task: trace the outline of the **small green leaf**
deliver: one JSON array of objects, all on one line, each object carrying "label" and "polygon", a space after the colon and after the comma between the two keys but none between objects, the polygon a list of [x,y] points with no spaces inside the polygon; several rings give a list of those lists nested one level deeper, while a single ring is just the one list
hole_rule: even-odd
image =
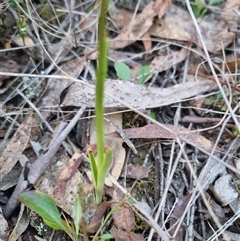
[{"label": "small green leaf", "polygon": [[218,101],[222,99],[223,97],[222,93],[220,91],[217,95],[216,93],[216,100]]},{"label": "small green leaf", "polygon": [[145,83],[150,79],[151,79],[151,78],[153,74],[152,68],[149,66],[144,66],[142,67],[141,67],[137,74],[138,80],[140,84],[144,84]]},{"label": "small green leaf", "polygon": [[29,192],[24,192],[20,194],[19,195],[19,200],[25,204],[27,206],[34,211],[40,216],[41,216],[48,226],[49,226],[54,229],[66,231],[66,227],[63,225],[61,217],[58,209],[53,200],[47,195],[41,192],[37,191],[27,191]]},{"label": "small green leaf", "polygon": [[88,156],[89,155],[90,164],[93,176],[95,187],[97,186],[98,176],[98,171],[97,164],[95,158],[93,154],[93,152],[89,152]]},{"label": "small green leaf", "polygon": [[197,19],[199,17],[201,13],[197,6],[195,5],[193,5],[192,8],[194,14]]},{"label": "small green leaf", "polygon": [[210,6],[223,2],[223,0],[210,0],[208,5]]},{"label": "small green leaf", "polygon": [[79,227],[82,216],[83,212],[82,214],[82,209],[81,202],[79,194],[78,194],[75,199],[74,207],[73,212],[73,218],[75,229],[76,234],[80,233],[79,232]]},{"label": "small green leaf", "polygon": [[200,13],[202,10],[205,6],[205,1],[203,0],[195,0],[195,3]]},{"label": "small green leaf", "polygon": [[114,67],[118,77],[121,79],[125,81],[129,81],[131,78],[131,72],[129,67],[124,63],[120,62],[116,62],[114,65]]},{"label": "small green leaf", "polygon": [[114,238],[112,234],[108,233],[105,233],[107,234],[103,234],[100,238],[100,241],[102,241],[112,239]]},{"label": "small green leaf", "polygon": [[213,104],[214,102],[210,99],[208,98],[204,100],[204,104],[208,106],[214,105]]},{"label": "small green leaf", "polygon": [[104,161],[101,162],[99,166],[99,174],[98,181],[102,183],[104,183],[106,175],[110,167],[112,160],[112,151],[110,148],[106,150],[104,154]]},{"label": "small green leaf", "polygon": [[155,120],[156,120],[156,116],[155,112],[151,111],[150,113],[150,117]]},{"label": "small green leaf", "polygon": [[104,160],[99,164],[98,168],[98,177],[96,189],[95,188],[96,194],[96,201],[98,205],[101,202],[102,198],[102,193],[106,176],[107,173],[110,167],[112,160],[112,152],[109,148],[109,150],[106,150],[105,154],[104,152]]},{"label": "small green leaf", "polygon": [[18,10],[18,6],[17,1],[20,5],[23,1],[24,0],[16,0],[18,1],[13,0],[9,0],[9,2],[8,2],[10,7],[15,10]]},{"label": "small green leaf", "polygon": [[130,203],[128,204],[135,204],[136,203],[133,199],[129,198],[126,200]]}]

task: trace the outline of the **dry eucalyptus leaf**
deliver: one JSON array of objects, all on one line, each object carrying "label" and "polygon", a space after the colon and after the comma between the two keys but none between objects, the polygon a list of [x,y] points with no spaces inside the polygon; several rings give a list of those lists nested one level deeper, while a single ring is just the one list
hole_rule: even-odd
[{"label": "dry eucalyptus leaf", "polygon": [[[111,17],[111,19],[115,21],[118,28],[122,29],[129,25],[133,19],[134,15],[129,11],[123,8],[117,9],[119,8],[110,8],[109,12]],[[152,43],[148,32],[146,32],[141,38],[146,52],[152,49]]]},{"label": "dry eucalyptus leaf", "polygon": [[123,48],[133,43],[138,40],[148,31],[152,24],[153,20],[154,17],[159,14],[162,15],[166,12],[171,3],[171,1],[160,0],[156,0],[156,2],[152,1],[143,9],[142,13],[138,14],[132,22],[124,29],[123,29],[115,39],[111,39],[109,45],[110,48],[113,49]]},{"label": "dry eucalyptus leaf", "polygon": [[[218,22],[218,20],[212,20],[208,22],[207,22],[203,20],[199,20],[199,25],[204,41],[209,52],[215,53],[219,51],[220,51],[233,42],[234,38],[235,38],[238,22],[239,17],[233,10],[239,11],[239,0],[230,0],[226,1],[225,6],[222,12],[221,18]],[[201,47],[201,43],[198,38],[198,42]]]},{"label": "dry eucalyptus leaf", "polygon": [[[19,72],[19,66],[17,62],[16,61],[3,58],[4,59],[0,59],[0,72],[4,72],[17,73]],[[5,76],[1,74],[0,77],[0,86],[2,85],[2,81],[5,80],[9,79],[12,77],[10,76]]]},{"label": "dry eucalyptus leaf", "polygon": [[[233,42],[233,41],[235,37],[235,33],[229,32],[229,26],[227,22],[223,20],[217,21],[212,20],[211,22],[207,22],[202,19],[199,19],[198,22],[199,27],[201,31],[204,42],[209,52],[214,53],[216,53],[220,51]],[[200,47],[202,45],[200,40],[197,36],[197,41]]]},{"label": "dry eucalyptus leaf", "polygon": [[[142,109],[163,106],[183,101],[184,99],[192,97],[210,90],[216,86],[215,82],[210,80],[204,80],[197,82],[187,82],[175,85],[171,87],[166,88],[150,87],[143,85],[138,84],[134,84],[130,82],[124,82],[120,80],[109,80],[105,82],[105,94],[104,107],[124,107],[124,104],[117,101],[120,100],[128,105],[131,105],[133,108]],[[63,102],[62,106],[80,106],[85,105],[91,108],[95,106],[95,89],[94,85],[90,86],[83,83],[75,83],[70,86],[66,95]]]},{"label": "dry eucalyptus leaf", "polygon": [[[169,129],[171,131],[169,131],[162,127],[156,124],[150,124],[152,125],[147,125],[143,127],[136,128],[130,129],[124,129],[124,131],[129,138],[148,138],[146,139],[155,138],[173,139],[177,136],[185,141],[189,144],[198,147],[202,148],[210,152],[211,152],[214,146],[214,143],[209,140],[201,135],[195,132],[192,132],[184,127],[180,126],[176,126],[168,124],[160,124],[163,126]],[[112,137],[112,138],[116,138],[119,136],[115,133],[112,133],[106,136],[109,138]]]},{"label": "dry eucalyptus leaf", "polygon": [[239,68],[240,70],[240,59],[235,59],[237,60],[229,61],[225,63],[220,66],[219,67],[220,70],[224,69],[226,73],[227,72],[230,72],[228,71],[232,72],[236,72]]},{"label": "dry eucalyptus leaf", "polygon": [[[49,107],[53,106],[56,107],[60,102],[60,96],[63,90],[69,86],[72,82],[73,81],[62,79],[58,79],[52,78],[48,80],[48,84],[47,87],[40,100],[37,104],[37,107],[41,108],[42,107]],[[83,57],[79,59],[75,59],[61,66],[58,67],[61,68],[57,70],[54,74],[55,75],[59,75],[66,74],[74,78],[77,78],[82,71],[86,60],[85,57]],[[46,117],[45,118],[49,116],[49,112],[45,112],[42,114]]]},{"label": "dry eucalyptus leaf", "polygon": [[100,226],[102,222],[102,220],[108,208],[112,205],[112,201],[110,202],[103,202],[99,204],[88,226],[87,232],[93,234],[91,233],[96,233]]},{"label": "dry eucalyptus leaf", "polygon": [[131,23],[133,16],[133,14],[129,11],[123,8],[116,8],[115,6],[111,6],[109,10],[109,14],[111,18],[112,21],[114,21],[118,28],[121,29],[125,28],[127,25]]},{"label": "dry eucalyptus leaf", "polygon": [[153,36],[162,38],[178,40],[187,41],[191,40],[194,35],[195,31],[195,29],[190,16],[188,12],[187,12],[181,8],[176,6],[177,5],[172,4],[166,13],[164,17],[165,18],[157,18],[149,30],[149,34]]},{"label": "dry eucalyptus leaf", "polygon": [[62,208],[65,212],[71,216],[73,208],[76,195],[78,194],[79,186],[84,184],[84,181],[79,171],[75,172],[70,180],[68,180],[63,197],[60,196],[57,184],[61,174],[65,168],[69,160],[68,156],[63,149],[60,148],[52,161],[53,164],[46,170],[44,174],[37,182],[34,186],[36,190],[42,191],[50,196],[60,208]]},{"label": "dry eucalyptus leaf", "polygon": [[[224,234],[228,236],[229,240],[234,241],[239,241],[240,239],[240,234],[238,233],[236,233],[228,231],[224,231]],[[218,240],[220,241],[224,241],[227,239],[221,238],[219,236]]]},{"label": "dry eucalyptus leaf", "polygon": [[[191,200],[192,194],[187,194],[187,195],[180,198],[177,203],[172,214],[170,220],[170,224],[169,233],[172,237],[175,232],[175,226],[178,225],[179,219],[181,219],[188,205],[190,200]],[[180,229],[179,227],[178,231],[175,236],[174,236],[176,240],[180,240],[178,241],[184,240],[184,232],[186,229],[185,225],[181,224]]]},{"label": "dry eucalyptus leaf", "polygon": [[0,191],[5,191],[12,187],[16,186],[17,182],[18,184],[18,179],[21,173],[22,167],[20,163],[21,161],[17,163],[16,164],[11,170],[5,177],[0,179]]},{"label": "dry eucalyptus leaf", "polygon": [[145,241],[145,238],[140,234],[139,233],[127,232],[124,230],[114,230],[113,229],[112,234],[114,237],[116,241]]},{"label": "dry eucalyptus leaf", "polygon": [[[220,205],[214,201],[214,199],[206,192],[204,192],[204,196],[205,195],[207,200],[208,200],[210,206],[214,212],[221,221],[224,221],[224,218],[226,221],[226,217],[224,208],[220,207],[222,206]],[[206,215],[210,215],[208,212]]]},{"label": "dry eucalyptus leaf", "polygon": [[150,36],[148,32],[146,32],[142,37],[142,41],[144,46],[144,50],[147,52],[151,50],[152,48],[152,42]]},{"label": "dry eucalyptus leaf", "polygon": [[77,172],[78,168],[83,160],[83,157],[81,153],[79,152],[75,153],[74,153],[70,160],[68,162],[65,166],[63,170],[62,170],[60,174],[57,182],[58,186],[59,196],[61,197],[64,195],[65,191],[68,181],[70,181],[74,174]]},{"label": "dry eucalyptus leaf", "polygon": [[9,173],[18,161],[20,157],[25,149],[29,140],[30,135],[32,126],[33,119],[32,118],[32,111],[31,111],[28,116],[25,120],[19,127],[3,152],[0,157],[0,181]]},{"label": "dry eucalyptus leaf", "polygon": [[221,19],[227,22],[228,22],[229,26],[229,30],[237,30],[238,23],[239,17],[239,16],[234,10],[238,12],[239,12],[240,8],[240,4],[239,0],[227,0],[225,4],[224,8],[221,14]]},{"label": "dry eucalyptus leaf", "polygon": [[1,223],[0,228],[0,241],[6,241],[8,237],[7,238],[8,234],[9,228],[7,220],[5,220],[4,216],[3,216],[1,208],[0,209],[0,225]]},{"label": "dry eucalyptus leaf", "polygon": [[10,237],[9,237],[8,241],[14,241],[19,240],[20,235],[26,230],[28,226],[30,221],[29,214],[27,208],[24,204],[21,204],[21,208],[18,217],[18,219],[12,232],[11,233]]},{"label": "dry eucalyptus leaf", "polygon": [[[136,223],[135,219],[135,215],[133,211],[130,207],[124,206],[120,206],[115,212],[115,209],[112,215],[113,221],[115,226],[113,227],[111,231],[115,239],[120,241],[124,240],[125,241],[141,241],[145,240],[143,236],[140,234],[136,234],[132,231],[134,228]],[[115,204],[111,206],[113,208],[117,205]]]},{"label": "dry eucalyptus leaf", "polygon": [[151,170],[147,167],[145,167],[143,166],[130,164],[126,166],[122,171],[121,176],[124,177],[132,179],[139,179],[148,178],[148,175],[150,171]]},{"label": "dry eucalyptus leaf", "polygon": [[[134,228],[135,224],[135,215],[133,211],[130,207],[122,206],[114,210],[114,211],[112,215],[113,220],[114,224],[119,230],[123,230],[130,231]],[[112,207],[112,209],[117,205],[115,204],[113,204]]]},{"label": "dry eucalyptus leaf", "polygon": [[29,47],[34,47],[35,45],[35,44],[32,39],[33,38],[31,38],[27,35],[23,36],[25,37],[15,37],[13,38],[13,42],[19,46],[25,46],[30,48],[31,51],[33,49]]},{"label": "dry eucalyptus leaf", "polygon": [[173,52],[165,56],[158,56],[154,58],[150,64],[150,65],[154,70],[156,72],[161,72],[169,69],[179,63],[185,60],[188,54],[189,50],[187,48],[183,48],[179,51]]}]

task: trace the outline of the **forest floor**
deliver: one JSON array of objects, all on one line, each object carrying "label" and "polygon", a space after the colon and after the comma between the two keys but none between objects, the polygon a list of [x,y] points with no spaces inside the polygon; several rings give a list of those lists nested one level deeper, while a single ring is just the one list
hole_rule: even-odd
[{"label": "forest floor", "polygon": [[[187,241],[240,240],[240,199],[239,195],[240,159],[239,83],[240,79],[240,7],[239,0],[181,1],[164,0],[146,1],[109,1],[107,14],[108,62],[107,79],[105,85],[105,145],[113,151],[112,163],[104,188],[102,202],[96,205],[93,181],[87,150],[96,150],[96,124],[94,116],[98,33],[99,1],[74,1],[50,0],[38,1],[11,0],[0,2],[0,211],[0,241],[31,240],[164,240]],[[69,235],[62,231],[50,228],[43,220],[41,212],[58,222],[55,214],[59,211],[60,221],[74,232]],[[41,213],[35,212],[19,201],[19,194],[30,190],[30,199]],[[53,202],[44,203],[42,193],[47,194]],[[59,207],[55,211],[53,203]]]}]

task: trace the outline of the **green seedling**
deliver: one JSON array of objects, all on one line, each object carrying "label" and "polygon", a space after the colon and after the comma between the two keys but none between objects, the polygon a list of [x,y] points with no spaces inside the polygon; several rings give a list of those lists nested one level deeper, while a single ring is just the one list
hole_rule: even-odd
[{"label": "green seedling", "polygon": [[210,0],[208,4],[206,4],[205,0],[195,0],[195,4],[192,7],[194,14],[197,18],[203,17],[206,13],[208,10],[207,8],[213,5],[215,5],[223,1],[224,0]]},{"label": "green seedling", "polygon": [[[129,67],[124,63],[120,62],[116,62],[114,65],[114,67],[118,77],[122,80],[126,81],[130,81],[131,79],[131,71]],[[153,72],[152,68],[149,66],[144,66],[140,68],[137,74],[137,78],[139,83],[142,84],[146,83],[146,82],[152,78]]]},{"label": "green seedling", "polygon": [[154,120],[158,120],[157,119],[155,112],[151,111],[150,113],[150,117]]},{"label": "green seedling", "polygon": [[214,109],[222,111],[226,112],[225,111],[227,110],[223,100],[222,94],[221,93],[217,93],[219,94],[216,94],[214,98],[208,98],[204,101],[205,105],[206,105]]},{"label": "green seedling", "polygon": [[141,67],[137,74],[137,77],[140,84],[144,84],[145,83],[152,78],[153,74],[153,71],[151,67],[149,66],[145,66]]},{"label": "green seedling", "polygon": [[[26,18],[24,14],[22,12],[22,8],[20,6],[21,3],[23,3],[23,0],[10,0],[9,3],[10,8],[14,9],[17,12],[18,18],[16,21],[16,26],[12,27],[17,30],[17,32],[18,36],[23,37],[27,34],[27,29]],[[23,41],[24,43],[24,38]]]},{"label": "green seedling", "polygon": [[9,0],[8,5],[9,3],[9,7],[13,9],[18,11],[19,9],[19,4],[23,3],[23,0]]},{"label": "green seedling", "polygon": [[15,28],[18,32],[18,35],[21,37],[27,34],[27,32],[26,19],[24,15],[19,15],[19,19],[17,21],[16,26],[14,26],[14,30]]},{"label": "green seedling", "polygon": [[114,65],[114,67],[118,77],[122,80],[126,81],[130,81],[131,77],[131,71],[129,67],[124,63],[120,62],[116,62]]}]

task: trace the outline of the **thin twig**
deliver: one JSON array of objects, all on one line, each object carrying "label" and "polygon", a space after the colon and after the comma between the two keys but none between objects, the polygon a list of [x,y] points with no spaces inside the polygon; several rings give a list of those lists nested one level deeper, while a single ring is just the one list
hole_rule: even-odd
[{"label": "thin twig", "polygon": [[127,136],[125,132],[117,125],[112,122],[106,117],[104,117],[104,119],[109,125],[115,129],[122,138],[123,140],[136,155],[138,154],[138,152],[135,147],[131,141]]}]

